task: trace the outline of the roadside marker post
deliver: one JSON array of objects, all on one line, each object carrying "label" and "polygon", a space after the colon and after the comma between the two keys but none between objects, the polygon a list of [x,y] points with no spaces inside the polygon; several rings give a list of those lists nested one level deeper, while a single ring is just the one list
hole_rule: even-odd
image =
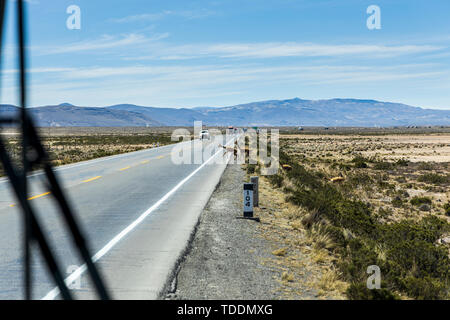
[{"label": "roadside marker post", "polygon": [[258,222],[261,220],[258,218],[253,216],[253,208],[254,184],[252,183],[244,183],[243,194],[244,208],[243,212],[243,216],[237,217],[239,219],[246,219],[253,220]]},{"label": "roadside marker post", "polygon": [[259,207],[259,177],[257,176],[252,176],[250,180],[253,185],[253,206],[255,207]]},{"label": "roadside marker post", "polygon": [[245,183],[244,186],[244,195],[243,193],[244,199],[244,217],[249,218],[253,217],[253,213],[254,187],[253,183]]}]

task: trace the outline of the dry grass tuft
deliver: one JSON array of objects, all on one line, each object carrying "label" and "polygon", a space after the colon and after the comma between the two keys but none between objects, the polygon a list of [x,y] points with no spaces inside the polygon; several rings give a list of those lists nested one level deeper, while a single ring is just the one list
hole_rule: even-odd
[{"label": "dry grass tuft", "polygon": [[319,250],[323,249],[330,250],[334,249],[335,248],[335,244],[328,232],[326,230],[324,225],[322,224],[316,224],[308,231],[307,235],[308,239],[312,245],[314,249]]},{"label": "dry grass tuft", "polygon": [[315,263],[322,264],[326,263],[331,261],[332,259],[329,252],[325,249],[317,249],[312,251],[312,259]]},{"label": "dry grass tuft", "polygon": [[348,286],[348,284],[341,280],[341,275],[338,271],[333,268],[328,271],[324,273],[320,279],[317,284],[320,290],[319,292],[320,294],[324,294],[326,292],[332,291],[336,291],[340,293],[344,293],[346,290]]},{"label": "dry grass tuft", "polygon": [[288,249],[286,248],[282,248],[272,251],[272,254],[276,256],[282,256],[282,257],[286,256]]},{"label": "dry grass tuft", "polygon": [[281,277],[282,281],[289,282],[293,282],[294,280],[294,275],[290,273],[286,272],[283,272]]},{"label": "dry grass tuft", "polygon": [[302,220],[303,225],[308,229],[310,229],[312,226],[320,221],[320,214],[318,211],[315,211],[308,213]]}]

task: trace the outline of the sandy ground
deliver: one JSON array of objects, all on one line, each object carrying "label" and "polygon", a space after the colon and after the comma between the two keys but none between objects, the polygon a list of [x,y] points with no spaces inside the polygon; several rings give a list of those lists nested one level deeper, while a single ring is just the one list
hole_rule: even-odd
[{"label": "sandy ground", "polygon": [[[379,181],[377,177],[382,177],[386,183],[384,186],[374,183],[371,188],[362,184],[356,187],[353,191],[363,200],[373,205],[377,209],[382,208],[394,213],[391,218],[396,221],[400,219],[415,217],[419,218],[431,214],[437,214],[450,221],[450,217],[444,215],[443,205],[450,201],[450,190],[447,183],[435,183],[419,181],[422,176],[429,174],[436,174],[442,177],[450,176],[450,133],[430,133],[428,134],[402,134],[368,135],[357,134],[347,135],[336,135],[324,134],[306,135],[302,134],[292,135],[282,135],[282,147],[287,153],[298,156],[301,162],[312,170],[322,170],[329,178],[341,175],[346,179],[356,174],[371,176],[374,181]],[[354,168],[352,161],[357,156],[382,162],[394,163],[400,159],[406,160],[408,166],[398,166],[387,169],[376,170],[373,163],[367,168]],[[416,206],[412,205],[408,202],[415,196],[432,198],[433,204],[430,211],[422,211]],[[403,194],[408,194],[407,198],[402,198],[403,205],[399,207],[392,204],[393,199]],[[343,164],[350,166],[348,170],[339,166]]]},{"label": "sandy ground", "polygon": [[398,135],[283,135],[282,138],[295,140],[302,144],[309,145],[314,145],[314,152],[319,151],[325,151],[342,153],[346,151],[357,151],[367,157],[376,156],[391,160],[406,158],[412,162],[427,162],[431,161],[436,162],[450,162],[450,134],[446,133],[438,134],[424,134],[408,135],[404,134]]}]

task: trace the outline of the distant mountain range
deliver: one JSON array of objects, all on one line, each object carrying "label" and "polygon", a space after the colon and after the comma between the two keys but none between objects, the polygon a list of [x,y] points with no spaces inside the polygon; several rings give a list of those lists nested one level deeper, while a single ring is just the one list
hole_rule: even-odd
[{"label": "distant mountain range", "polygon": [[[79,107],[66,103],[55,106],[48,106],[29,108],[30,112],[36,121],[38,126],[46,127],[51,126],[88,126],[111,127],[136,126],[192,126],[194,121],[200,121],[209,126],[225,126],[229,125],[240,126],[355,126],[366,127],[381,126],[436,125],[450,125],[450,110],[435,110],[419,108],[397,103],[382,102],[373,100],[343,99],[317,100],[304,100],[296,98],[287,100],[272,100],[218,108],[208,107],[188,108],[163,108],[139,106],[128,104],[123,104],[105,107]],[[0,117],[17,112],[17,107],[10,105],[0,105]]]},{"label": "distant mountain range", "polygon": [[[110,109],[111,108],[83,107],[79,107],[64,103],[60,105],[29,108],[30,113],[40,127],[114,127],[137,126],[162,126],[163,124],[141,113],[130,111]],[[13,114],[19,111],[17,107],[9,105],[0,105],[0,117]]]}]

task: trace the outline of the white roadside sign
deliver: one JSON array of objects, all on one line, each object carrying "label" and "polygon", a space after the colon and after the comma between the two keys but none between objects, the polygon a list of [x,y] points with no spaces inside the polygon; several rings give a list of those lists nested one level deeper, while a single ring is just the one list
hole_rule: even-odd
[{"label": "white roadside sign", "polygon": [[253,186],[255,186],[251,183],[245,183],[244,186],[243,201],[244,199],[244,217],[253,217]]}]

